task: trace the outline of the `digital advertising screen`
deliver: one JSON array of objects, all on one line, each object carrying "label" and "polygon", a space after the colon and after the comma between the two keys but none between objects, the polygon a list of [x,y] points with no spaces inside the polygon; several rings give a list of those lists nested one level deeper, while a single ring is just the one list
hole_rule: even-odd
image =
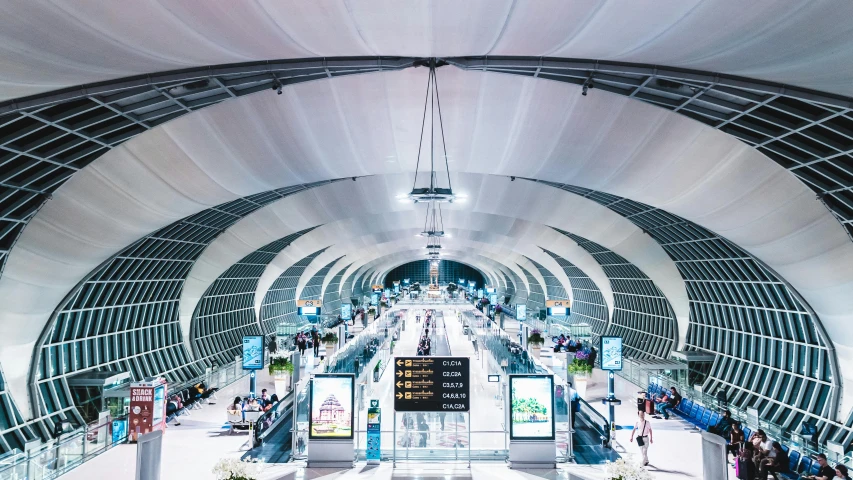
[{"label": "digital advertising screen", "polygon": [[166,386],[164,385],[154,387],[152,417],[152,424],[155,425],[159,424],[164,418],[166,407],[165,403],[166,399]]},{"label": "digital advertising screen", "polygon": [[341,316],[343,319],[347,319],[351,318],[352,314],[352,305],[343,303],[341,305]]},{"label": "digital advertising screen", "polygon": [[516,306],[516,319],[519,320],[526,320],[526,305],[520,304]]},{"label": "digital advertising screen", "polygon": [[548,315],[553,316],[567,316],[569,315],[568,310],[566,307],[549,307],[548,310]]},{"label": "digital advertising screen", "polygon": [[264,366],[264,336],[244,336],[243,340],[242,359],[243,369],[253,370],[262,369]]},{"label": "digital advertising screen", "polygon": [[112,420],[112,443],[116,444],[122,441],[128,434],[127,429],[127,422],[126,418],[121,420]]},{"label": "digital advertising screen", "polygon": [[555,440],[554,396],[553,375],[511,375],[509,379],[510,397],[510,439],[519,440]]},{"label": "digital advertising screen", "polygon": [[354,389],[355,377],[350,374],[316,374],[311,381],[310,398],[309,439],[342,439],[353,438],[353,421]]},{"label": "digital advertising screen", "polygon": [[491,294],[490,297],[490,301],[492,305],[496,305],[498,302],[498,298],[497,294]]},{"label": "digital advertising screen", "polygon": [[600,367],[602,370],[617,371],[622,370],[622,362],[623,352],[622,337],[606,336],[601,336],[600,359]]},{"label": "digital advertising screen", "polygon": [[380,297],[378,293],[373,293],[371,297],[371,305],[373,305],[375,306],[379,304],[379,299]]}]

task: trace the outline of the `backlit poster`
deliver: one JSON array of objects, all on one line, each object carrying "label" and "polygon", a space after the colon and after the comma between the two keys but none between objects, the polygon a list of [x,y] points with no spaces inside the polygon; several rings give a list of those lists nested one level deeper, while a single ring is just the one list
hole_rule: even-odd
[{"label": "backlit poster", "polygon": [[332,439],[353,438],[353,432],[354,376],[350,374],[316,374],[311,381],[310,398],[309,439]]},{"label": "backlit poster", "polygon": [[150,433],[152,430],[152,422],[153,412],[152,414],[154,387],[146,386],[132,386],[130,390],[130,410],[128,419],[130,428],[129,440],[134,443],[140,434]]},{"label": "backlit poster", "polygon": [[352,314],[352,305],[350,304],[346,304],[342,303],[341,306],[341,317],[345,320],[347,320],[351,318]]},{"label": "backlit poster", "polygon": [[600,359],[601,370],[606,370],[615,371],[622,370],[622,358],[623,354],[622,349],[622,337],[606,336],[601,336]]},{"label": "backlit poster", "polygon": [[264,368],[264,336],[244,336],[243,340],[242,361],[243,369],[255,370]]},{"label": "backlit poster", "polygon": [[520,304],[516,306],[516,319],[519,320],[526,320],[526,305]]},{"label": "backlit poster", "polygon": [[121,443],[127,435],[127,422],[126,418],[121,420],[112,420],[112,444]]},{"label": "backlit poster", "polygon": [[509,379],[510,397],[511,406],[510,411],[510,439],[519,440],[551,440],[555,438],[554,398],[553,375],[511,375]]},{"label": "backlit poster", "polygon": [[165,403],[166,399],[166,385],[161,385],[154,388],[153,399],[153,415],[152,424],[155,425],[159,424],[164,418],[166,407]]}]

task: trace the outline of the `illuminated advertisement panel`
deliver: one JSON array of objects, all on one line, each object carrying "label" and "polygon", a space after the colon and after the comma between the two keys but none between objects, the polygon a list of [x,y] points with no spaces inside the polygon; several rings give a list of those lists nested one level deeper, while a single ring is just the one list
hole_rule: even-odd
[{"label": "illuminated advertisement panel", "polygon": [[520,304],[516,306],[516,319],[521,321],[522,320],[526,320],[526,305]]},{"label": "illuminated advertisement panel", "polygon": [[622,337],[606,336],[601,336],[600,359],[601,370],[617,371],[622,370],[622,360],[623,354]]},{"label": "illuminated advertisement panel", "polygon": [[511,407],[510,412],[510,440],[555,440],[554,396],[553,375],[511,375],[509,378],[510,398]]},{"label": "illuminated advertisement panel", "polygon": [[350,374],[316,374],[311,381],[310,398],[309,439],[353,439],[354,389],[355,377]]},{"label": "illuminated advertisement panel", "polygon": [[243,340],[242,361],[243,369],[253,370],[262,369],[264,366],[264,336],[244,336]]}]

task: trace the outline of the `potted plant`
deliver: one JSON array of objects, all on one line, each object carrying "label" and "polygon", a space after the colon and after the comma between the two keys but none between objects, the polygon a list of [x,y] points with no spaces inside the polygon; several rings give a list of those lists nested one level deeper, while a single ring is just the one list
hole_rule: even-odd
[{"label": "potted plant", "polygon": [[321,336],[320,340],[325,344],[326,348],[326,357],[327,359],[331,358],[334,353],[338,341],[338,337],[334,331],[328,330]]},{"label": "potted plant", "polygon": [[226,458],[221,460],[213,467],[213,472],[217,480],[257,480],[261,473],[261,466],[258,462],[257,458],[243,461],[237,458]]},{"label": "potted plant", "polygon": [[371,305],[368,309],[367,313],[368,317],[368,320],[372,318],[375,318],[377,309],[376,306]]},{"label": "potted plant", "polygon": [[540,358],[541,346],[544,344],[545,340],[542,334],[538,329],[533,329],[527,338],[527,343],[529,348],[531,352],[536,358]]},{"label": "potted plant", "polygon": [[271,356],[268,368],[270,374],[274,379],[276,394],[282,399],[292,387],[292,377],[294,370],[294,365],[286,355],[282,354],[275,354]]},{"label": "potted plant", "polygon": [[573,388],[577,391],[580,397],[585,397],[588,381],[592,374],[592,368],[588,362],[588,354],[582,351],[578,351],[567,366],[568,381],[572,383]]}]

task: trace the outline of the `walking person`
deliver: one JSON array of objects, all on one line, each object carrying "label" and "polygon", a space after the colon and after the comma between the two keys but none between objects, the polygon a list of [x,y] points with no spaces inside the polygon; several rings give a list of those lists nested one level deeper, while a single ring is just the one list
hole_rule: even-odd
[{"label": "walking person", "polygon": [[645,418],[645,411],[638,411],[638,419],[635,423],[634,428],[632,429],[630,441],[633,442],[636,434],[637,442],[642,454],[644,467],[645,466],[649,465],[648,452],[649,445],[653,443],[653,434],[651,424]]},{"label": "walking person", "polygon": [[315,357],[319,356],[319,332],[315,329],[317,328],[312,328],[311,333],[312,340],[313,344],[313,353]]}]

